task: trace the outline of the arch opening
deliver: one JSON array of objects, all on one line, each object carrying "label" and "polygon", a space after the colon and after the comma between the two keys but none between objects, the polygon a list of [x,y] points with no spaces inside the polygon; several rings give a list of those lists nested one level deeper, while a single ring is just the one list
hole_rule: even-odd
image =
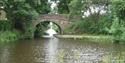
[{"label": "arch opening", "polygon": [[[44,36],[42,35],[49,35],[45,32],[49,29],[50,29],[50,22],[54,23],[53,24],[52,29],[56,31],[54,32],[57,32],[57,34],[61,34],[62,32],[62,30],[59,24],[56,23],[51,21],[45,21],[38,23],[35,28],[34,34],[34,38],[40,38]],[[50,31],[50,33],[51,33],[51,32]]]}]

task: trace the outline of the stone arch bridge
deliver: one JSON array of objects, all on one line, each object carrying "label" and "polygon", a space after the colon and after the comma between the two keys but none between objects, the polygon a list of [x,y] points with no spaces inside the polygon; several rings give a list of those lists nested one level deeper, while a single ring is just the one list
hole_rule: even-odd
[{"label": "stone arch bridge", "polygon": [[54,23],[58,25],[61,30],[62,33],[60,34],[63,34],[64,30],[65,29],[69,26],[70,22],[69,23],[69,18],[63,15],[59,14],[46,14],[44,15],[40,15],[37,19],[32,21],[32,24],[34,28],[40,23],[42,22],[49,21]]}]

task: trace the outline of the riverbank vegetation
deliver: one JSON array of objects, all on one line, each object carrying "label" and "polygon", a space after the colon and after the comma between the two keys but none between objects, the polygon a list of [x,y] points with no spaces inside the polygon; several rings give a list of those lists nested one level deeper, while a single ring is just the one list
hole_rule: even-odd
[{"label": "riverbank vegetation", "polygon": [[20,36],[21,36],[19,32],[18,32],[12,28],[12,23],[10,21],[6,20],[0,20],[0,42],[8,42],[18,40]]},{"label": "riverbank vegetation", "polygon": [[1,31],[0,34],[0,42],[8,42],[12,41],[19,40],[20,36],[19,32],[13,31]]},{"label": "riverbank vegetation", "polygon": [[72,22],[72,24],[70,28],[68,29],[72,30],[67,32],[72,32],[74,34],[82,34],[86,33],[89,34],[104,35],[108,35],[113,36],[114,43],[115,42],[125,42],[124,37],[125,39],[125,23],[124,25],[125,21],[124,17],[125,11],[125,1],[123,0],[72,0],[69,5],[70,11],[70,18]]},{"label": "riverbank vegetation", "polygon": [[[97,35],[112,36],[115,43],[116,42],[125,42],[125,17],[125,1],[123,0],[59,0],[58,3],[57,8],[58,6],[58,13],[61,14],[67,14],[71,23],[70,27],[67,30],[66,28],[67,34],[88,34]],[[1,33],[0,34],[1,37],[5,34],[9,35],[9,37],[10,37],[12,33],[12,37],[16,37],[18,34],[14,32],[11,32],[12,29],[15,29],[21,31],[24,35],[22,36],[31,38],[35,37],[30,33],[33,33],[33,29],[34,30],[31,25],[32,21],[33,20],[37,18],[40,14],[47,14],[51,11],[50,8],[51,3],[50,3],[46,0],[1,0],[0,2],[2,7],[5,7],[1,9],[4,10],[6,13],[8,22],[1,22],[0,25],[0,29]],[[37,32],[41,32],[42,31],[37,29]],[[52,0],[55,2],[57,2],[57,0]],[[2,39],[1,39],[2,41],[4,40]],[[9,34],[10,32],[10,35]]]}]

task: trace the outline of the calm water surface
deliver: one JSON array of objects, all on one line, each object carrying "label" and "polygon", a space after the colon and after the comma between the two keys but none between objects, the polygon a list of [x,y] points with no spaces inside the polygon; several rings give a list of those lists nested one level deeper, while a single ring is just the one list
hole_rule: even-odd
[{"label": "calm water surface", "polygon": [[63,39],[59,39],[56,38],[52,39],[41,39],[27,40],[23,40],[15,42],[2,45],[0,45],[0,63],[125,63],[125,43],[124,45],[114,44],[102,44],[98,43],[90,42],[79,40]]}]

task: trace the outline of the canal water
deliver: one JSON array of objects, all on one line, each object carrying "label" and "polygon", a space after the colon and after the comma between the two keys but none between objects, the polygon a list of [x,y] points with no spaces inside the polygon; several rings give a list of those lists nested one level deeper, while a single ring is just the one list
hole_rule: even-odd
[{"label": "canal water", "polygon": [[22,40],[15,42],[5,44],[1,45],[0,46],[0,63],[125,63],[125,44],[107,44],[103,43],[103,44],[95,42],[91,42],[79,40],[67,39],[61,39],[53,38],[51,39],[42,39],[26,40]]}]

